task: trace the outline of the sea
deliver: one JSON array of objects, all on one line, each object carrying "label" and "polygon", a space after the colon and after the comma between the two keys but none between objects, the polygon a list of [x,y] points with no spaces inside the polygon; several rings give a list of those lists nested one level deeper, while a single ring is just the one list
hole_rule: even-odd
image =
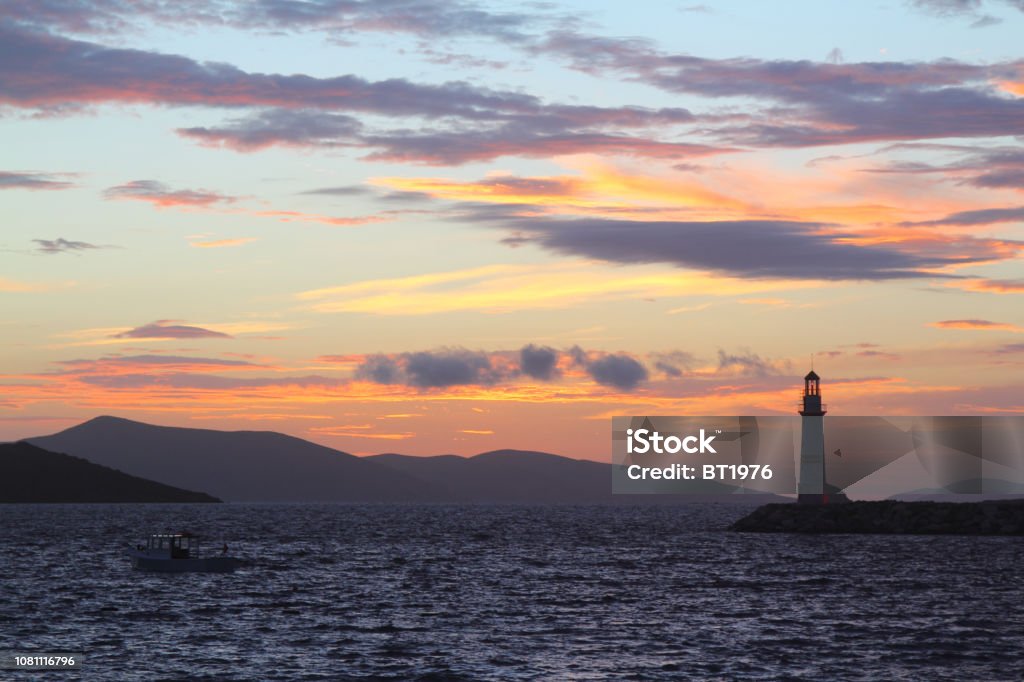
[{"label": "sea", "polygon": [[[403,506],[283,504],[137,505],[0,505],[0,652],[76,652],[81,668],[62,671],[0,671],[0,680],[364,680],[397,681],[554,680],[1024,680],[1024,544],[1012,537],[738,534],[726,529],[751,506],[707,503],[675,506]],[[153,533],[182,530],[201,533],[218,554],[224,542],[243,565],[233,574],[151,574],[132,570],[125,551]]]}]

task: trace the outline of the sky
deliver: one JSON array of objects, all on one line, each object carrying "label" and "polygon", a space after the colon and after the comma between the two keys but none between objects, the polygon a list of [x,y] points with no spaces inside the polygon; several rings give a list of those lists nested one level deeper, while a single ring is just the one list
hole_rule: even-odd
[{"label": "sky", "polygon": [[472,454],[499,448],[535,449],[588,459],[608,459],[613,415],[793,415],[804,375],[813,364],[832,415],[1024,414],[1024,102],[1024,0],[952,0],[506,3],[453,0],[42,0],[1,0],[0,5],[0,335],[0,440],[46,434],[103,414],[174,426],[281,431],[351,453]]}]

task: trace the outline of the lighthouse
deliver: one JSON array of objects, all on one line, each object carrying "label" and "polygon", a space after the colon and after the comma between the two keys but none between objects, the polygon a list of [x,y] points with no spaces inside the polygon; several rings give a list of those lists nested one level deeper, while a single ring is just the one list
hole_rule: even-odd
[{"label": "lighthouse", "polygon": [[820,390],[820,378],[812,369],[804,378],[804,387],[801,408],[799,413],[802,417],[802,429],[798,491],[798,502],[808,504],[825,504],[829,500],[825,488],[824,432],[823,418],[826,413]]}]

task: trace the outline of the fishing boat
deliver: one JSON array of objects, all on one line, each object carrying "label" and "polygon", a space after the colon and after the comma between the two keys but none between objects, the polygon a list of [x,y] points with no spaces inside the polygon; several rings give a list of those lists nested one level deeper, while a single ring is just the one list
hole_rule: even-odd
[{"label": "fishing boat", "polygon": [[190,532],[181,533],[157,534],[150,536],[145,546],[140,544],[128,551],[134,568],[139,570],[158,572],[233,572],[239,563],[238,558],[227,556],[227,544],[223,545],[222,553],[203,557],[200,550],[200,537]]}]

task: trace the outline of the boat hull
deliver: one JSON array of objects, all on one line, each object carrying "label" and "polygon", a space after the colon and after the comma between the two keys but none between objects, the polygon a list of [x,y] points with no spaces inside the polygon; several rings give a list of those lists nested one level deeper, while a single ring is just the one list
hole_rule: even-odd
[{"label": "boat hull", "polygon": [[138,570],[150,572],[176,573],[191,572],[204,572],[227,573],[233,572],[239,563],[238,559],[230,557],[180,558],[174,559],[148,556],[138,553],[131,553],[133,567]]}]

